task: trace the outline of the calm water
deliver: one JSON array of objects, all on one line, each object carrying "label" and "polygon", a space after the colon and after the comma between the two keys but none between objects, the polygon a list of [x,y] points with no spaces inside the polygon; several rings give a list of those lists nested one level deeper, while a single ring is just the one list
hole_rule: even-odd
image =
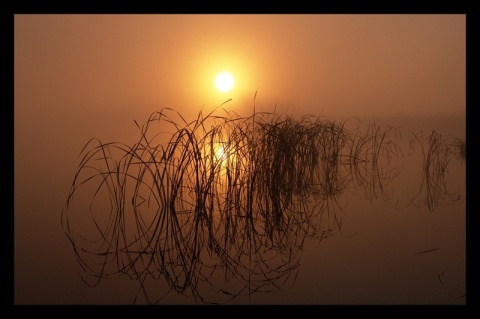
[{"label": "calm water", "polygon": [[[165,241],[166,251],[190,251],[181,258],[166,257],[149,266],[150,276],[145,277],[144,286],[147,296],[153,299],[165,295],[157,304],[187,304],[209,302],[236,304],[465,304],[466,282],[466,162],[454,155],[445,163],[439,154],[432,159],[432,165],[447,164],[440,172],[436,167],[426,177],[421,145],[412,141],[412,134],[404,130],[397,130],[395,136],[401,151],[387,163],[383,159],[375,171],[363,166],[356,171],[364,184],[353,183],[351,172],[343,172],[336,189],[325,201],[310,197],[303,203],[311,207],[306,212],[320,212],[302,220],[298,206],[293,207],[288,228],[274,234],[278,240],[269,241],[268,227],[256,222],[257,237],[251,234],[248,222],[230,229],[243,230],[229,247],[228,253],[219,258],[209,246],[209,235],[189,224],[183,224],[199,233],[187,232],[187,239]],[[91,123],[91,130],[85,130],[77,120],[67,119],[62,123],[52,122],[48,129],[36,135],[30,133],[44,124],[17,122],[15,140],[15,304],[118,304],[147,303],[139,282],[125,275],[103,278],[96,287],[87,287],[78,274],[84,275],[60,222],[60,215],[79,161],[78,155],[85,142],[91,137],[102,136],[102,142],[121,140],[130,146],[139,134],[129,120],[113,119],[107,128],[101,121]],[[402,120],[415,132],[424,128],[423,140],[435,129],[444,136],[466,138],[463,120],[418,122],[396,119],[391,124],[401,126]],[[88,212],[90,190],[72,201],[71,231],[75,236],[93,234],[95,229]],[[226,223],[214,218],[216,225],[214,238],[226,239]],[[96,210],[106,209],[105,220],[99,219],[99,225],[108,225],[109,203],[106,199],[96,202]],[[100,270],[102,257],[96,256],[86,260],[86,266]],[[188,280],[192,283],[181,295],[177,291]],[[104,271],[121,269],[124,264],[118,264]],[[77,240],[77,248],[91,247]],[[96,278],[84,276],[87,282],[94,282]],[[151,215],[145,224],[150,224],[155,218]],[[144,261],[136,267],[146,267]],[[30,153],[36,156],[17,156]],[[132,129],[118,129],[127,125]],[[164,238],[175,238],[174,233]]]}]

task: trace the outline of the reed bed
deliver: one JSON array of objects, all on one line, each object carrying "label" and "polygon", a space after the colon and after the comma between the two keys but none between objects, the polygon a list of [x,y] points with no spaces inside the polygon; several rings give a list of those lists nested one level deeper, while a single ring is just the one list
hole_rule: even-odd
[{"label": "reed bed", "polygon": [[[338,198],[350,185],[365,190],[366,198],[389,197],[384,187],[399,174],[399,168],[391,166],[391,159],[403,154],[393,138],[394,128],[370,125],[366,133],[346,129],[344,123],[335,123],[323,118],[310,115],[299,118],[265,112],[243,117],[220,108],[205,115],[201,111],[195,120],[188,122],[176,111],[166,108],[152,114],[143,125],[136,124],[139,130],[139,140],[132,146],[121,143],[104,143],[97,139],[90,140],[80,152],[80,160],[61,217],[62,224],[82,271],[82,278],[88,285],[96,285],[105,277],[128,276],[140,283],[137,296],[153,304],[160,302],[164,296],[172,292],[191,296],[199,303],[227,302],[239,296],[285,288],[294,283],[305,240],[321,240],[341,230],[341,208]],[[444,190],[437,184],[447,164],[445,145],[436,134],[430,138],[430,150],[425,159],[425,176],[429,205],[435,206],[434,198]],[[207,298],[206,290],[219,293],[213,298]]]}]

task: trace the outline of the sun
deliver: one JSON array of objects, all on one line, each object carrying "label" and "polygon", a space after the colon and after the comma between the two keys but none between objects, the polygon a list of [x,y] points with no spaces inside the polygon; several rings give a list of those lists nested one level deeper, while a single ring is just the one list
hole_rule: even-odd
[{"label": "sun", "polygon": [[217,75],[214,82],[215,83],[215,87],[221,92],[225,93],[230,91],[234,88],[235,80],[232,74],[228,72],[224,71],[217,74]]},{"label": "sun", "polygon": [[224,146],[222,144],[224,143],[217,143],[216,147],[215,148],[215,155],[217,159],[218,160],[223,162],[227,157],[227,153]]}]

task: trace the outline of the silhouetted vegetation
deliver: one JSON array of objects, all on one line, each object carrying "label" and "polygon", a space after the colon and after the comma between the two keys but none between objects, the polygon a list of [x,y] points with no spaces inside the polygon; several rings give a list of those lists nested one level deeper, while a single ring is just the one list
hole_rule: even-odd
[{"label": "silhouetted vegetation", "polygon": [[464,148],[465,144],[458,139],[451,137],[444,137],[433,129],[430,135],[424,138],[423,131],[413,134],[415,142],[419,144],[421,148],[423,159],[422,173],[421,183],[417,195],[412,199],[411,203],[415,203],[420,206],[423,202],[431,212],[438,207],[440,200],[447,199],[451,201],[459,200],[460,196],[458,193],[449,191],[445,178],[448,173],[448,164],[455,155],[462,157],[462,147],[464,153]]},{"label": "silhouetted vegetation", "polygon": [[466,159],[466,142],[465,140],[457,139],[456,144],[456,145],[458,149],[458,156],[463,159]]},{"label": "silhouetted vegetation", "polygon": [[[338,198],[349,186],[363,191],[367,199],[381,198],[386,200],[394,196],[385,188],[401,171],[392,160],[404,154],[396,141],[397,133],[394,128],[369,125],[365,133],[358,129],[346,129],[345,124],[310,115],[298,118],[272,113],[257,113],[245,118],[221,109],[205,115],[200,112],[194,121],[188,122],[178,113],[169,108],[152,114],[143,125],[137,125],[140,131],[138,142],[131,146],[121,143],[104,143],[97,139],[90,140],[81,151],[81,158],[62,215],[62,225],[83,271],[82,278],[88,285],[96,285],[104,277],[127,276],[140,282],[138,296],[142,296],[150,303],[158,303],[170,291],[191,296],[200,303],[223,303],[238,296],[287,288],[295,281],[305,240],[321,240],[341,230],[341,209]],[[451,156],[451,145],[434,131],[427,141],[428,150],[424,150],[424,142],[418,134],[414,136],[424,152],[423,182],[416,199],[420,198],[425,187],[427,204],[432,210],[447,193],[443,176]]]}]

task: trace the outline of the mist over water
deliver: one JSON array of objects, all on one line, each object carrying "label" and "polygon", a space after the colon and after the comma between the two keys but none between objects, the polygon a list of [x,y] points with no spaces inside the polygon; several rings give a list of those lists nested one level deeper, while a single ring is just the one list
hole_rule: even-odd
[{"label": "mist over water", "polygon": [[[279,303],[320,304],[451,304],[465,303],[465,161],[458,146],[462,139],[432,131],[413,131],[404,126],[379,125],[351,119],[342,123],[348,138],[339,144],[346,148],[328,156],[340,156],[336,165],[329,160],[316,162],[321,171],[298,171],[291,176],[303,178],[297,193],[287,173],[289,164],[278,172],[274,163],[280,160],[280,150],[295,149],[290,155],[298,154],[297,145],[271,145],[274,151],[262,180],[262,168],[254,174],[262,181],[252,185],[250,165],[268,157],[268,148],[259,153],[257,160],[240,157],[253,155],[244,149],[255,135],[254,131],[234,143],[238,147],[227,156],[226,147],[221,156],[208,147],[215,139],[230,140],[236,130],[228,126],[230,135],[200,131],[207,139],[199,145],[207,145],[198,164],[192,164],[193,157],[180,164],[188,138],[168,152],[173,140],[161,136],[159,117],[153,116],[150,128],[140,125],[137,134],[140,143],[117,149],[108,142],[87,145],[81,165],[94,168],[93,172],[76,175],[78,188],[72,188],[70,203],[62,214],[62,225],[73,246],[64,248],[65,254],[76,255],[81,267],[72,265],[83,279],[82,284],[100,284],[91,290],[104,293],[102,287],[127,287],[130,294],[111,292],[104,303],[166,303],[275,304]],[[132,181],[122,181],[122,172],[122,157],[140,151],[135,157],[148,171],[127,168]],[[316,150],[320,150],[334,134],[332,122],[320,117],[322,137]],[[168,169],[169,161],[161,161],[163,148],[165,153],[180,152]],[[185,171],[187,175],[179,185],[179,201],[170,197],[177,193],[174,180]],[[271,121],[276,131],[289,118]],[[461,121],[451,122],[450,131],[460,131]],[[289,161],[305,163],[307,153]],[[208,179],[199,184],[193,178],[197,174]],[[100,174],[103,160],[110,169]],[[88,177],[100,176],[100,182],[94,183]],[[271,141],[281,143],[281,134]],[[423,290],[417,290],[419,281],[424,284]],[[306,127],[309,122],[293,122]],[[302,134],[312,134],[313,126]],[[83,179],[92,185],[83,187]],[[210,124],[225,123],[218,119]],[[265,140],[255,147],[270,143]],[[296,131],[288,130],[289,138]],[[159,177],[166,172],[169,178]]]},{"label": "mist over water", "polygon": [[[253,304],[257,303],[346,304],[463,304],[466,298],[451,298],[465,295],[465,256],[466,252],[465,223],[466,214],[465,199],[465,161],[454,156],[449,159],[443,179],[451,198],[442,194],[430,211],[426,199],[426,189],[422,182],[423,161],[420,144],[413,145],[410,131],[398,129],[390,133],[396,136],[401,151],[388,166],[401,172],[391,181],[383,177],[383,195],[378,188],[354,187],[348,182],[346,188],[336,196],[330,213],[341,221],[341,229],[334,227],[323,236],[317,235],[317,239],[305,240],[303,247],[294,249],[291,262],[294,268],[288,282],[279,288],[269,285],[270,293],[244,294],[228,303]],[[88,139],[79,139],[77,152],[58,153],[54,158],[47,152],[40,152],[34,167],[27,158],[18,158],[16,162],[16,179],[15,204],[18,212],[25,212],[16,214],[15,248],[25,254],[16,254],[16,304],[56,303],[63,304],[132,304],[140,289],[138,281],[123,276],[102,279],[96,288],[87,287],[77,274],[83,273],[75,259],[75,254],[60,225],[60,213],[67,197],[67,189],[71,185],[81,149]],[[91,219],[89,205],[93,188],[86,188],[91,190],[84,196],[76,195],[73,202],[82,220]],[[104,192],[95,206],[96,216],[106,221],[112,213],[109,202]],[[201,301],[171,291],[159,304],[194,303]],[[128,126],[120,125],[112,129],[101,142],[121,141]],[[228,301],[227,295],[202,287],[202,297],[212,302]],[[71,228],[86,235],[98,232],[92,223],[81,226],[75,219],[70,221]],[[163,280],[149,280],[146,286],[156,296],[169,287]],[[463,121],[459,120],[443,127],[446,132],[462,132]],[[136,137],[126,136],[125,143],[131,146],[141,135],[133,122],[132,127]],[[225,279],[218,270],[212,277],[214,287],[221,287]],[[432,118],[433,124],[419,120],[427,126],[442,127],[442,122]],[[37,139],[46,145],[51,145],[48,133]],[[58,139],[53,148],[62,149],[62,143],[69,143],[73,141]],[[48,294],[31,293],[49,287]],[[136,302],[141,304],[147,302],[140,294]],[[245,287],[245,279],[233,287]],[[432,131],[423,131],[423,139],[427,138]],[[438,249],[424,254],[416,253],[430,249]],[[214,257],[202,254],[203,261]],[[365,120],[362,124],[364,129],[370,124]],[[401,126],[407,128],[410,121]],[[262,244],[255,248],[262,250]],[[147,225],[152,219],[144,221]]]},{"label": "mist over water", "polygon": [[[466,304],[466,141],[465,52],[466,34],[465,15],[15,15],[14,196],[14,303],[19,305],[42,304],[317,304],[391,304],[446,305]],[[236,87],[229,93],[219,93],[213,86],[214,75],[227,68],[235,77]],[[214,115],[231,116],[229,121],[210,118],[192,131],[191,123],[215,110]],[[172,122],[149,116],[170,107]],[[275,113],[262,119],[260,113]]]}]

